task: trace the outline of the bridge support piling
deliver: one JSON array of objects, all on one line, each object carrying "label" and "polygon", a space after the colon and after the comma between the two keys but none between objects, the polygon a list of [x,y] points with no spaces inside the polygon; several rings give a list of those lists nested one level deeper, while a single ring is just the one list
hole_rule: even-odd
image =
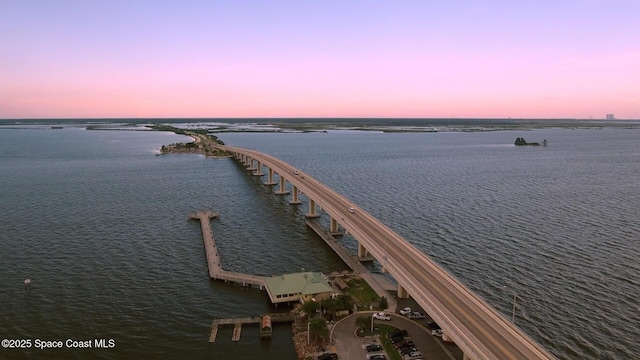
[{"label": "bridge support piling", "polygon": [[313,199],[309,198],[309,212],[305,215],[307,219],[308,218],[316,218],[320,216],[318,215],[320,214],[316,213],[315,206],[315,202]]},{"label": "bridge support piling", "polygon": [[292,194],[292,198],[289,204],[293,205],[297,205],[302,203],[301,202],[299,199],[299,192],[298,188],[294,185],[293,187]]},{"label": "bridge support piling", "polygon": [[252,174],[255,176],[261,176],[265,174],[262,171],[262,165],[260,161],[257,161],[257,168],[255,169],[256,171]]},{"label": "bridge support piling", "polygon": [[266,183],[264,183],[264,185],[271,186],[271,185],[275,185],[276,183],[273,179],[273,169],[269,168],[268,169],[268,178]]},{"label": "bridge support piling", "polygon": [[338,223],[336,219],[332,217],[330,219],[330,226],[329,231],[332,236],[341,236],[344,234],[339,229]]},{"label": "bridge support piling", "polygon": [[275,194],[280,195],[284,195],[289,193],[290,192],[286,190],[285,183],[285,179],[280,174],[279,176],[279,185],[280,185],[278,190],[274,192]]},{"label": "bridge support piling", "polygon": [[407,299],[409,298],[409,295],[405,288],[398,284],[398,298],[402,298]]},{"label": "bridge support piling", "polygon": [[254,159],[250,158],[249,159],[249,164],[247,170],[250,171],[254,171],[257,169],[254,166]]},{"label": "bridge support piling", "polygon": [[361,258],[366,257],[368,256],[368,252],[366,248],[361,244],[358,241],[358,257]]}]

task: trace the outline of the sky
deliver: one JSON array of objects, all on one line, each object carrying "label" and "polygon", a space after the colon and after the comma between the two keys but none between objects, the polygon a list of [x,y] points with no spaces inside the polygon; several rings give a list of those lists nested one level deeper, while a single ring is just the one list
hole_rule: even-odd
[{"label": "sky", "polygon": [[0,119],[23,118],[171,118],[175,117],[218,118],[338,117],[467,118],[604,118],[609,112],[619,119],[640,119],[640,0],[541,0],[361,1],[335,0],[262,1],[66,0],[0,0]]}]

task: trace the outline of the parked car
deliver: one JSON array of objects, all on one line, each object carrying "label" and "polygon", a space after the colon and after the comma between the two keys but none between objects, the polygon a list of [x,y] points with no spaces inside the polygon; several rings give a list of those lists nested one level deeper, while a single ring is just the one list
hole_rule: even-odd
[{"label": "parked car", "polygon": [[372,315],[374,319],[382,320],[386,320],[387,321],[391,320],[391,317],[387,314],[383,312],[377,312],[379,313],[375,313]]},{"label": "parked car", "polygon": [[405,316],[411,313],[412,311],[413,310],[409,307],[406,307],[402,309],[398,312],[402,315]]},{"label": "parked car", "polygon": [[386,356],[382,354],[376,354],[374,355],[369,355],[368,358],[370,360],[387,360]]},{"label": "parked car", "polygon": [[415,347],[415,342],[410,339],[409,338],[395,344],[395,346],[399,349],[401,349]]},{"label": "parked car", "polygon": [[412,312],[407,315],[409,319],[421,319],[425,318],[425,315],[424,315],[419,312]]},{"label": "parked car", "polygon": [[337,354],[335,353],[326,353],[319,355],[317,359],[320,360],[337,360],[338,358]]},{"label": "parked car", "polygon": [[409,353],[414,352],[418,351],[419,350],[415,347],[408,347],[400,350],[401,355],[411,354]]},{"label": "parked car", "polygon": [[405,360],[406,359],[416,359],[423,358],[423,354],[422,353],[418,351],[413,351],[415,352],[412,352],[403,356]]},{"label": "parked car", "polygon": [[440,328],[440,327],[436,322],[432,321],[430,322],[428,322],[425,326],[433,330],[441,329]]},{"label": "parked car", "polygon": [[370,344],[371,345],[367,345],[365,348],[367,352],[373,352],[382,351],[383,349],[383,347],[379,344]]},{"label": "parked car", "polygon": [[403,337],[408,335],[408,333],[406,330],[402,329],[398,329],[390,333],[388,333],[388,337],[390,338],[394,338],[400,336],[402,336]]}]

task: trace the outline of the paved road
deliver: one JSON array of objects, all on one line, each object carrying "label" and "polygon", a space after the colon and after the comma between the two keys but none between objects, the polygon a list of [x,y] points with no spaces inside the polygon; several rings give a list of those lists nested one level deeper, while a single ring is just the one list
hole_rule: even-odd
[{"label": "paved road", "polygon": [[[554,359],[556,358],[454,277],[378,220],[333,190],[296,168],[274,157],[256,151],[227,146],[216,146],[225,150],[246,155],[269,167],[313,200],[335,219],[383,265],[444,330],[447,335],[472,359],[500,359],[504,360],[543,359]],[[347,210],[351,207],[355,209],[353,213]]]}]

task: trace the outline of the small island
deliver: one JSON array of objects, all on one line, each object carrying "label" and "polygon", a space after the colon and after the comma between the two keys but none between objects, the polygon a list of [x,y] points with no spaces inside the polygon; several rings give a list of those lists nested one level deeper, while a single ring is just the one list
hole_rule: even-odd
[{"label": "small island", "polygon": [[194,140],[194,142],[182,143],[175,143],[167,145],[163,145],[160,149],[160,154],[158,155],[173,153],[182,153],[201,154],[207,157],[219,158],[220,157],[231,157],[230,153],[224,150],[218,149],[215,145],[223,145],[225,144],[214,135],[207,134],[206,130],[194,130],[190,131],[169,126],[163,125],[155,125],[153,126],[149,126],[152,130],[163,131],[171,131],[177,134],[191,136]]},{"label": "small island", "polygon": [[519,137],[515,140],[515,145],[518,146],[540,146],[540,143],[536,142],[526,142],[525,138]]}]

